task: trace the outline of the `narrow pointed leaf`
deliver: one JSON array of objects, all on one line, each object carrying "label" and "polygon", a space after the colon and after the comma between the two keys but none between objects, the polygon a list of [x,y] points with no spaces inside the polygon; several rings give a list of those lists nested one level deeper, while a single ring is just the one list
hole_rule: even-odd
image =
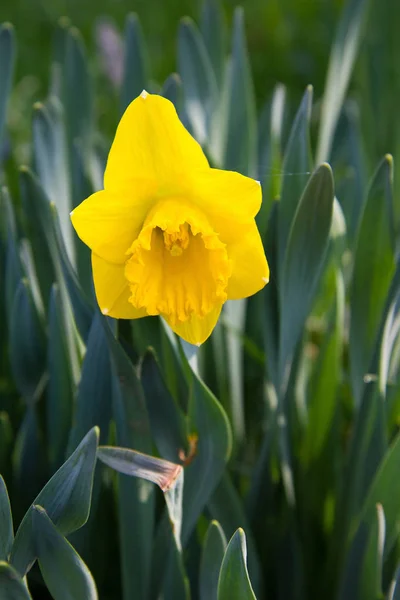
[{"label": "narrow pointed leaf", "polygon": [[352,282],[350,293],[351,320],[350,325],[350,340],[349,345],[351,366],[352,386],[356,401],[360,401],[365,375],[369,372],[381,319],[381,314],[384,307],[390,284],[395,271],[395,248],[393,212],[392,181],[393,173],[392,157],[386,156],[380,164],[374,176],[369,189],[363,215],[361,220],[356,244]]},{"label": "narrow pointed leaf", "polygon": [[285,255],[285,261],[282,274],[280,299],[281,315],[280,354],[280,368],[282,373],[286,362],[290,359],[299,338],[311,305],[317,286],[328,245],[332,216],[334,196],[332,172],[328,164],[323,164],[312,175],[299,203],[291,228]]},{"label": "narrow pointed leaf", "polygon": [[[249,532],[247,535],[247,541],[249,560],[249,570],[255,591],[259,594],[262,587],[262,568],[253,537],[251,533],[250,520],[245,512],[240,496],[233,484],[227,472],[225,472],[221,480],[212,495],[207,505],[211,515],[220,524],[227,539],[233,536],[234,532],[239,528],[244,529]],[[252,520],[256,518],[256,515],[251,515]]]},{"label": "narrow pointed leaf", "polygon": [[247,552],[245,535],[243,529],[238,529],[231,539],[226,550],[221,567],[218,585],[218,600],[257,600],[252,588],[247,569]]},{"label": "narrow pointed leaf", "polygon": [[0,145],[3,138],[3,132],[6,120],[6,112],[10,94],[15,61],[16,47],[14,29],[12,25],[8,23],[5,23],[0,26],[0,80],[1,84],[0,89]]},{"label": "narrow pointed leaf", "polygon": [[13,431],[8,413],[0,410],[0,472],[6,477],[11,476],[10,470],[11,458],[11,452],[13,448],[14,444],[14,438]]},{"label": "narrow pointed leaf", "polygon": [[221,565],[227,545],[226,539],[223,531],[218,522],[214,520],[210,524],[205,537],[202,553],[200,567],[200,580],[199,584],[200,600],[217,600],[218,582]]},{"label": "narrow pointed leaf", "polygon": [[211,124],[212,114],[215,106],[217,91],[215,76],[203,40],[191,18],[186,18],[181,21],[178,34],[178,64],[183,86],[185,108],[192,126],[195,136],[199,143],[204,144],[207,138]]},{"label": "narrow pointed leaf", "polygon": [[397,474],[398,463],[400,455],[400,436],[397,436],[391,447],[388,450],[375,476],[365,500],[360,516],[360,521],[364,520],[369,523],[373,522],[377,504],[381,504],[385,515],[386,525],[385,558],[390,551],[397,538],[400,524],[398,509],[398,505],[400,497],[400,483]]},{"label": "narrow pointed leaf", "polygon": [[4,561],[0,561],[0,591],[2,600],[32,600],[31,596],[23,580],[15,569],[11,565]]},{"label": "narrow pointed leaf", "polygon": [[382,595],[382,580],[383,558],[385,539],[385,517],[382,505],[376,504],[376,515],[372,525],[369,540],[364,561],[364,567],[360,579],[360,598],[367,600],[375,600]]},{"label": "narrow pointed leaf", "polygon": [[50,201],[55,203],[60,218],[62,234],[70,258],[75,265],[75,256],[73,239],[73,230],[69,216],[72,209],[71,196],[65,128],[63,110],[58,98],[52,97],[44,105],[38,103],[34,106],[33,123],[33,142],[35,170],[46,194]]},{"label": "narrow pointed leaf", "polygon": [[64,75],[63,101],[67,126],[67,133],[70,149],[75,140],[80,140],[84,147],[85,154],[89,157],[90,146],[94,120],[92,84],[87,62],[83,40],[79,31],[72,27],[67,30],[65,42]]},{"label": "narrow pointed leaf", "polygon": [[15,441],[14,453],[13,476],[16,493],[14,496],[14,501],[20,512],[27,509],[31,501],[40,491],[41,487],[45,480],[44,466],[43,445],[40,438],[40,428],[38,416],[37,403],[29,403],[18,431],[17,437]]},{"label": "narrow pointed leaf", "polygon": [[5,305],[8,327],[10,326],[12,312],[14,304],[14,300],[16,292],[23,274],[19,250],[19,246],[14,209],[8,189],[4,186],[1,190],[2,206],[5,214],[6,236],[6,247],[5,282]]},{"label": "narrow pointed leaf", "polygon": [[387,600],[400,600],[400,567],[398,567],[395,573],[388,592]]},{"label": "narrow pointed leaf", "polygon": [[243,352],[243,348],[242,337],[244,334],[246,314],[247,300],[233,300],[226,302],[223,308],[224,323],[226,324],[225,332],[227,367],[229,386],[229,414],[235,441],[240,444],[244,441],[245,435],[244,400]]},{"label": "narrow pointed leaf", "polygon": [[32,529],[32,508],[35,503],[44,507],[49,516],[62,534],[68,534],[79,528],[86,522],[89,515],[94,471],[99,432],[97,428],[93,428],[82,441],[75,451],[53,476],[39,494],[26,514],[17,531],[11,554],[11,562],[21,575],[25,575],[35,560],[35,550]]},{"label": "narrow pointed leaf", "polygon": [[136,14],[129,14],[126,20],[125,31],[125,48],[122,85],[121,90],[121,113],[123,113],[127,107],[142,91],[148,87],[149,76],[148,73],[148,63],[146,47],[139,19]]},{"label": "narrow pointed leaf", "polygon": [[[273,203],[280,195],[282,179],[286,177],[283,169],[282,142],[284,121],[286,102],[286,87],[279,83],[275,87],[270,101],[268,101],[262,110],[258,122],[258,173],[257,178],[262,182],[263,196],[263,201],[260,211],[256,217],[256,221],[263,239],[266,231],[269,216]],[[288,179],[303,177],[298,172],[294,175],[288,175]]]},{"label": "narrow pointed leaf", "polygon": [[[71,170],[72,206],[74,207],[78,205],[103,185],[102,180],[99,185],[96,185],[94,171],[101,170],[101,179],[104,171],[102,168],[96,169],[95,167],[90,170],[91,164],[89,164],[85,155],[85,151],[84,144],[79,140],[75,140],[71,149]],[[91,259],[91,251],[78,237],[73,229],[73,234],[75,261],[71,261],[72,264],[76,264],[76,268],[78,279],[83,291],[89,300],[93,300],[94,294]],[[61,214],[59,214],[60,231],[62,231],[64,241],[63,222]],[[68,227],[72,229],[70,214],[68,214]]]},{"label": "narrow pointed leaf", "polygon": [[337,30],[331,53],[322,105],[321,124],[319,134],[317,154],[317,164],[329,160],[334,135],[337,123],[350,80],[360,44],[363,25],[366,16],[369,0],[350,0],[344,7]]},{"label": "narrow pointed leaf", "polygon": [[385,538],[385,520],[382,507],[378,504],[370,522],[362,521],[354,537],[345,560],[338,593],[338,600],[375,600],[381,596],[381,584],[384,542]]},{"label": "narrow pointed leaf", "polygon": [[46,407],[49,460],[53,471],[63,463],[72,422],[73,402],[75,387],[73,372],[69,351],[67,334],[65,330],[66,323],[62,313],[63,309],[62,298],[57,287],[53,285],[49,308],[49,316],[47,362],[49,380],[46,392]]},{"label": "narrow pointed leaf", "polygon": [[[134,596],[140,600],[146,600],[150,582],[150,571],[154,517],[154,486],[145,480],[120,474],[118,480],[119,540],[121,556],[123,599],[129,600]],[[127,355],[111,331],[108,323],[103,320],[111,358],[113,378],[113,414],[116,426],[116,441],[118,446],[129,449],[134,448],[150,456],[153,449],[149,423],[143,392],[137,375]]]},{"label": "narrow pointed leaf", "polygon": [[48,227],[49,203],[44,191],[41,187],[37,180],[26,167],[21,167],[20,172],[20,188],[24,218],[24,229],[31,244],[32,249],[35,262],[36,271],[43,301],[46,308],[50,297],[50,293],[52,285],[56,279],[51,252],[46,234]]},{"label": "narrow pointed leaf", "polygon": [[164,83],[161,91],[161,95],[168,99],[173,103],[179,116],[181,114],[183,105],[183,98],[182,81],[179,75],[175,73],[168,76]]},{"label": "narrow pointed leaf", "polygon": [[333,318],[326,335],[312,378],[309,405],[309,418],[306,439],[306,454],[308,460],[317,460],[330,432],[336,406],[337,390],[340,383],[340,374],[343,345],[345,318],[345,290],[343,276],[339,270],[335,272],[336,287],[336,294]]},{"label": "narrow pointed leaf", "polygon": [[[385,428],[385,410],[376,381],[369,381],[364,387],[362,398],[355,422],[349,452],[345,483],[343,490],[342,499],[346,508],[341,507],[338,511],[338,531],[342,528],[346,530],[353,520],[359,516],[369,491],[384,457],[388,450],[387,434]],[[376,498],[376,502],[384,503],[381,499]],[[343,536],[348,535],[345,530]]]},{"label": "narrow pointed leaf", "polygon": [[201,31],[206,48],[214,71],[215,78],[219,88],[223,79],[223,71],[224,67],[226,34],[224,21],[221,6],[219,0],[206,0],[202,3],[201,22]]},{"label": "narrow pointed leaf", "polygon": [[11,319],[9,335],[11,366],[15,382],[21,395],[28,401],[34,399],[43,377],[45,368],[45,337],[39,317],[36,310],[28,282],[24,279],[20,281],[19,285],[15,294]]},{"label": "narrow pointed leaf", "polygon": [[381,398],[386,399],[392,373],[392,361],[396,356],[396,344],[399,337],[400,325],[400,265],[398,264],[396,268],[396,272],[393,278],[388,296],[386,302],[386,309],[381,323],[382,327],[378,339],[377,345],[380,343],[378,363],[378,375],[379,391]]},{"label": "narrow pointed leaf", "polygon": [[224,87],[219,123],[219,127],[225,127],[222,120],[226,117],[226,138],[224,146],[225,149],[222,162],[224,168],[240,172],[246,175],[255,176],[256,172],[257,152],[256,112],[253,85],[247,50],[244,26],[244,13],[242,7],[235,9],[232,39],[231,57]]},{"label": "narrow pointed leaf", "polygon": [[278,216],[279,206],[277,202],[274,202],[269,215],[265,239],[265,250],[268,260],[271,274],[269,283],[264,290],[263,295],[264,317],[263,322],[263,336],[266,359],[266,369],[270,380],[274,385],[277,390],[279,386],[279,340],[280,322],[279,289],[280,285],[278,277]]},{"label": "narrow pointed leaf", "polygon": [[12,517],[10,503],[5,482],[0,474],[0,561],[7,560],[10,553],[14,537]]},{"label": "narrow pointed leaf", "polygon": [[76,323],[82,337],[86,339],[92,322],[93,310],[90,302],[81,288],[68,256],[62,235],[55,205],[50,203],[44,191],[36,177],[26,168],[22,168],[20,174],[24,208],[25,213],[30,225],[27,229],[35,259],[37,272],[43,299],[47,302],[52,284],[57,281],[60,287],[60,292],[66,286],[73,310]]},{"label": "narrow pointed leaf", "polygon": [[313,88],[308,86],[305,92],[293,123],[285,151],[282,168],[283,173],[278,215],[278,250],[277,263],[280,277],[282,277],[287,246],[289,241],[290,232],[299,203],[307,183],[312,166],[309,133]]},{"label": "narrow pointed leaf", "polygon": [[32,525],[39,566],[44,580],[49,591],[56,600],[67,600],[73,599],[97,600],[98,596],[94,580],[86,565],[68,541],[61,534],[54,525],[43,508],[39,506],[34,506],[32,512]]},{"label": "narrow pointed leaf", "polygon": [[105,332],[102,321],[103,317],[98,311],[93,319],[88,338],[76,400],[74,425],[70,433],[69,448],[74,448],[88,431],[97,424],[100,429],[100,443],[105,444],[107,440],[112,413],[112,380],[111,365]]},{"label": "narrow pointed leaf", "polygon": [[228,420],[224,411],[212,393],[197,376],[193,374],[191,399],[189,404],[188,427],[189,434],[195,443],[196,450],[193,460],[185,469],[185,484],[183,506],[183,517],[182,540],[184,546],[187,541],[201,512],[221,478],[224,469],[231,452],[232,436]]},{"label": "narrow pointed leaf", "polygon": [[166,385],[159,365],[156,359],[154,352],[148,351],[145,356],[141,368],[141,380],[145,396],[150,422],[151,428],[155,443],[160,454],[163,458],[174,462],[178,461],[181,453],[186,450],[187,444],[184,415]]}]

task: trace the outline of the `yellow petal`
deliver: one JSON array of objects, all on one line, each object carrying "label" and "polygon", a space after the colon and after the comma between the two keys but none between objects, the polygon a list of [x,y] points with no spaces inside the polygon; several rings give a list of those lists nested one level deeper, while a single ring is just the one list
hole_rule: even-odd
[{"label": "yellow petal", "polygon": [[200,317],[194,314],[191,315],[190,319],[183,322],[177,321],[172,322],[167,316],[163,315],[164,318],[170,326],[172,330],[186,341],[194,345],[199,345],[205,342],[212,332],[218,320],[222,307],[222,303],[214,307],[206,316]]},{"label": "yellow petal", "polygon": [[155,200],[155,186],[146,180],[132,180],[130,186],[118,192],[112,192],[100,191],[92,195],[72,211],[71,216],[72,223],[80,239],[98,255],[110,262],[117,263],[123,263],[126,259],[126,252],[138,235],[148,212]]},{"label": "yellow petal", "polygon": [[133,101],[126,110],[119,124],[109,155],[104,178],[105,189],[111,190],[117,185],[124,185],[126,181],[133,177],[149,179],[158,182],[162,193],[176,190],[193,169],[208,169],[208,162],[200,146],[188,132],[180,121],[173,105],[170,101],[159,96],[144,93]]},{"label": "yellow petal", "polygon": [[262,192],[260,184],[255,180],[235,172],[215,169],[208,169],[207,171],[194,173],[193,188],[194,200],[207,216],[216,232],[220,235],[222,241],[227,242],[234,239],[236,235],[235,227],[239,224],[241,225],[245,222],[250,222],[258,212],[261,206]]},{"label": "yellow petal", "polygon": [[129,301],[130,294],[129,284],[124,275],[124,265],[117,265],[109,263],[92,252],[92,266],[94,283],[97,300],[102,313],[115,318],[128,319],[135,319],[147,316],[146,310],[135,308]]},{"label": "yellow petal", "polygon": [[240,232],[237,230],[237,237],[235,241],[227,244],[228,255],[232,264],[232,273],[228,283],[228,290],[227,288],[228,299],[238,299],[247,297],[253,295],[265,286],[269,280],[269,269],[263,246],[255,221],[254,221],[242,228]]}]

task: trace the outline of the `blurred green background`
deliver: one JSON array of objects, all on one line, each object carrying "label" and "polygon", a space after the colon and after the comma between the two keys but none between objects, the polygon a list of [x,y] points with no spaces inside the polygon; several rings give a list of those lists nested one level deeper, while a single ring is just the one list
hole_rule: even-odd
[{"label": "blurred green background", "polygon": [[[125,17],[130,12],[135,12],[139,15],[150,52],[150,62],[155,80],[163,80],[172,71],[176,70],[176,36],[179,19],[187,15],[198,21],[201,3],[197,0],[115,0],[111,1],[103,0],[3,0],[0,4],[0,21],[10,21],[14,24],[19,42],[19,54],[17,68],[17,80],[30,75],[38,78],[36,94],[44,95],[44,85],[48,77],[49,56],[55,23],[65,14],[82,33],[89,48],[93,50],[94,42],[93,30],[96,20],[102,16],[111,17],[119,29],[123,30]],[[308,83],[313,82],[318,92],[322,90],[328,57],[334,31],[334,27],[344,0],[246,0],[239,2],[224,0],[223,5],[226,19],[230,22],[235,5],[241,4],[245,10],[249,49],[258,97],[262,99],[278,80],[294,87],[300,94]],[[94,52],[88,54],[94,57]]]},{"label": "blurred green background", "polygon": [[[96,50],[96,27],[105,17],[123,35],[126,16],[135,11],[140,19],[147,44],[152,79],[161,84],[170,73],[177,70],[176,55],[176,43],[179,20],[184,16],[191,16],[198,24],[201,17],[201,0],[170,0],[166,2],[155,0],[87,0],[3,0],[0,4],[0,22],[9,21],[15,26],[18,42],[18,52],[13,100],[9,114],[9,128],[15,144],[19,147],[19,160],[24,161],[26,153],[20,150],[28,143],[32,105],[36,101],[46,99],[50,74],[49,67],[55,27],[60,18],[67,16],[71,23],[79,29],[85,41],[93,72],[97,77],[96,102],[101,128],[111,135],[115,127],[114,98],[110,98],[110,87],[104,84]],[[323,91],[331,47],[339,17],[346,4],[343,0],[246,0],[242,2],[223,0],[222,4],[226,25],[230,27],[234,9],[238,4],[244,7],[248,45],[258,107],[260,109],[278,81],[284,83],[288,91],[288,103],[293,113],[306,86],[311,83],[315,89],[316,111]],[[358,98],[370,94],[369,81],[374,81],[375,97],[366,98],[362,106],[361,122],[374,120],[374,127],[363,133],[375,151],[374,162],[386,152],[396,155],[396,118],[400,93],[399,41],[400,7],[398,0],[370,0],[367,21],[349,95],[358,93]],[[229,50],[229,36],[226,35],[226,49]]]},{"label": "blurred green background", "polygon": [[[177,71],[176,54],[176,43],[179,20],[184,16],[190,16],[198,23],[201,15],[201,2],[193,0],[171,0],[167,2],[156,0],[85,0],[3,0],[0,4],[0,22],[9,21],[14,25],[18,40],[18,50],[14,94],[15,99],[10,108],[10,129],[15,141],[28,142],[32,103],[46,97],[50,73],[49,66],[55,26],[60,18],[67,16],[71,23],[79,29],[82,34],[91,59],[96,61],[96,25],[106,16],[122,34],[127,14],[135,11],[140,19],[147,44],[152,78],[161,83],[172,72]],[[226,24],[230,26],[235,5],[241,4],[244,8],[249,51],[258,105],[261,106],[278,81],[288,86],[290,98],[294,108],[308,83],[313,83],[317,98],[322,94],[331,45],[337,21],[344,4],[343,0],[246,0],[242,3],[228,0],[222,2]],[[98,113],[101,119],[110,107],[109,90],[100,80],[97,90]],[[93,73],[101,74],[98,63],[92,63]],[[109,126],[110,134],[115,124],[113,119]],[[230,41],[226,35],[226,45],[228,51]]]}]

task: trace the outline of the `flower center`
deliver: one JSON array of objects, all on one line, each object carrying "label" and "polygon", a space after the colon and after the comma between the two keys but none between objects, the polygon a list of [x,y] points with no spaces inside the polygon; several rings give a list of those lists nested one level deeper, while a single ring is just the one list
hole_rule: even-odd
[{"label": "flower center", "polygon": [[178,200],[167,200],[158,203],[148,215],[139,235],[127,252],[129,256],[125,266],[125,275],[129,282],[131,294],[130,301],[136,308],[145,308],[149,315],[164,315],[173,323],[186,321],[193,315],[204,317],[227,299],[226,289],[231,272],[231,264],[228,258],[225,244],[221,242],[217,234],[212,228],[204,214],[196,207]]},{"label": "flower center", "polygon": [[164,242],[165,248],[170,251],[171,256],[181,256],[183,251],[188,247],[189,243],[189,226],[187,222],[179,226],[179,231],[177,232],[170,233],[167,231],[163,231]]}]

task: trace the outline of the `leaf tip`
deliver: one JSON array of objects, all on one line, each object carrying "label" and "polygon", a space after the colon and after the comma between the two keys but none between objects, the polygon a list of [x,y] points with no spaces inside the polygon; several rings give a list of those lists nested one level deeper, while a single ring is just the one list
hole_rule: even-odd
[{"label": "leaf tip", "polygon": [[69,28],[71,24],[70,20],[67,16],[63,16],[59,18],[58,23],[60,27],[64,29],[68,29]]},{"label": "leaf tip", "polygon": [[193,22],[193,21],[189,16],[185,16],[181,18],[180,25],[185,27],[189,27],[192,26]]},{"label": "leaf tip", "polygon": [[321,163],[318,169],[326,171],[327,175],[329,172],[329,175],[333,176],[333,174],[331,166],[328,162],[324,162],[322,163]]},{"label": "leaf tip", "polygon": [[3,23],[2,22],[1,30],[4,31],[14,32],[14,27],[12,23],[7,21]]},{"label": "leaf tip", "polygon": [[45,509],[42,506],[35,504],[32,507],[32,509],[33,513],[37,513],[42,514],[46,513]]}]

